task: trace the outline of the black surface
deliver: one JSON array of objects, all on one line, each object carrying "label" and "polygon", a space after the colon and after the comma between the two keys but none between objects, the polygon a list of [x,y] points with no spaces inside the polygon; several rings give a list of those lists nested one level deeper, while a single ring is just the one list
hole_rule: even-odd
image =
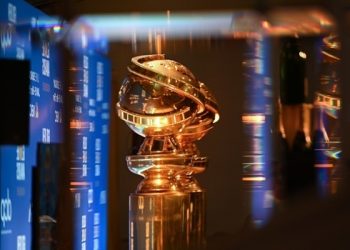
[{"label": "black surface", "polygon": [[33,168],[32,202],[33,206],[32,212],[33,220],[33,232],[32,237],[33,249],[58,249],[58,237],[57,233],[58,227],[59,199],[60,201],[59,192],[61,175],[60,174],[60,170],[62,163],[62,144],[49,144],[39,143],[37,153],[37,167]]},{"label": "black surface", "polygon": [[22,144],[28,144],[29,140],[29,87],[30,81],[29,77],[30,67],[30,62],[26,60],[20,60],[0,59],[1,92],[0,100],[1,114],[0,144],[0,145],[9,144],[19,145]]},{"label": "black surface", "polygon": [[304,87],[306,69],[305,66],[305,60],[299,56],[300,48],[299,49],[298,39],[294,38],[285,38],[280,41],[282,41],[282,45],[280,63],[280,95],[281,103],[284,104],[290,105],[303,103],[305,100],[305,85]]}]

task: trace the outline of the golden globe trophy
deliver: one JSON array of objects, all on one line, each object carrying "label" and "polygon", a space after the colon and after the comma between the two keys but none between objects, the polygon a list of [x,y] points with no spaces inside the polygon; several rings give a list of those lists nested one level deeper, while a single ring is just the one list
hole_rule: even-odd
[{"label": "golden globe trophy", "polygon": [[145,138],[143,143],[136,155],[126,156],[127,164],[130,171],[144,177],[134,193],[129,196],[129,249],[205,249],[205,193],[193,176],[204,171],[207,165],[207,158],[200,155],[194,142],[202,138],[213,126],[219,119],[217,104],[213,96],[203,83],[199,82],[187,68],[178,62],[166,59],[163,54],[137,56],[131,59],[131,64],[128,68],[129,73],[122,84],[117,105],[118,116],[135,132]]}]

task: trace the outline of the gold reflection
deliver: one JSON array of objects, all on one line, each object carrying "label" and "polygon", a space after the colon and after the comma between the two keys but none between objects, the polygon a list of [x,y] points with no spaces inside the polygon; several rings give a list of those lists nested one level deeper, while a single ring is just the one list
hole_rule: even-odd
[{"label": "gold reflection", "polygon": [[[130,73],[124,82],[119,93],[120,97],[117,107],[119,117],[127,123],[131,129],[145,138],[137,155],[132,155],[127,157],[128,166],[131,171],[144,177],[143,181],[139,184],[135,193],[130,195],[129,203],[130,237],[130,249],[205,249],[205,193],[196,180],[193,175],[204,171],[207,164],[207,158],[199,155],[199,151],[193,142],[201,139],[213,126],[219,119],[217,104],[215,99],[204,83],[198,81],[186,67],[174,61],[165,59],[164,55],[159,55],[139,56],[132,59],[132,65],[128,67]],[[163,35],[158,34],[155,38],[156,52],[161,52]],[[143,91],[138,91],[139,87]]]},{"label": "gold reflection", "polygon": [[267,20],[262,21],[262,27],[265,33],[271,35],[279,35],[277,36],[286,35],[293,36],[297,34],[298,36],[305,35],[317,35],[326,34],[330,32],[334,29],[334,21],[332,17],[325,12],[319,9],[315,8],[278,8],[271,11],[267,13]]}]

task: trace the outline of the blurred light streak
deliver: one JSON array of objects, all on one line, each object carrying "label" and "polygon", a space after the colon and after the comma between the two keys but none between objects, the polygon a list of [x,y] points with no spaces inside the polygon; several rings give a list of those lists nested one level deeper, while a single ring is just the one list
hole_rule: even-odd
[{"label": "blurred light streak", "polygon": [[208,37],[213,36],[217,37],[248,38],[256,37],[260,34],[269,35],[295,35],[312,34],[317,35],[326,33],[334,28],[333,19],[325,12],[316,8],[289,8],[287,9],[274,9],[265,13],[263,17],[259,12],[250,10],[228,11],[219,11],[203,12],[199,11],[189,12],[173,12],[169,10],[157,13],[106,14],[96,15],[85,15],[78,18],[74,23],[89,25],[101,35],[107,37],[109,41],[120,40],[126,40],[130,41],[133,35],[137,34],[137,39],[148,41],[150,34],[156,35],[160,33],[164,34],[166,38],[189,38]]},{"label": "blurred light streak", "polygon": [[270,50],[270,42],[267,37],[262,36],[247,40],[247,49],[243,63],[245,79],[245,96],[244,111],[241,118],[245,139],[243,149],[243,159],[242,163],[243,171],[242,181],[246,188],[246,192],[250,208],[250,216],[255,227],[262,227],[269,221],[273,208],[273,202],[274,198],[273,194],[272,163],[272,136],[271,132],[272,118],[272,81],[270,75],[270,69],[268,57]]}]

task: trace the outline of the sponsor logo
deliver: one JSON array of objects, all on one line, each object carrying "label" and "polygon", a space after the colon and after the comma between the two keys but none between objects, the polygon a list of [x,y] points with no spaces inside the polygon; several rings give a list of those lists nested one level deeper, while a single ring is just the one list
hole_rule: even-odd
[{"label": "sponsor logo", "polygon": [[2,25],[0,31],[0,41],[2,50],[5,50],[11,47],[12,46],[12,42],[15,31],[15,29],[14,25],[10,24],[5,24],[7,25]]},{"label": "sponsor logo", "polygon": [[3,227],[5,227],[7,222],[13,221],[12,220],[12,203],[10,198],[9,189],[7,189],[7,197],[3,198],[1,198],[1,204],[0,209],[1,219]]}]

